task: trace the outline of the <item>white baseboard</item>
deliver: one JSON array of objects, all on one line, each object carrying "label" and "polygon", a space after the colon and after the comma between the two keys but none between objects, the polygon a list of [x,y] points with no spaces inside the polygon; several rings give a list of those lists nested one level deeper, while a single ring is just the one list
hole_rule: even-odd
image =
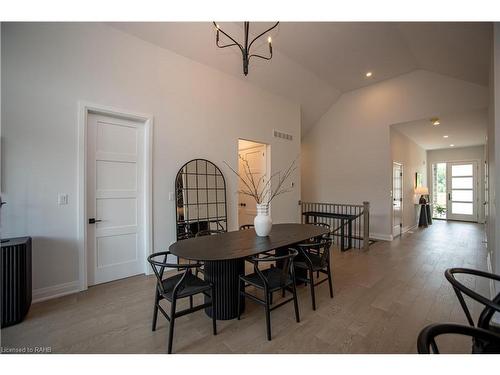
[{"label": "white baseboard", "polygon": [[40,302],[59,297],[70,294],[76,293],[80,291],[79,285],[79,281],[77,280],[72,282],[55,285],[47,287],[36,289],[33,290],[32,303]]},{"label": "white baseboard", "polygon": [[411,226],[406,226],[402,228],[402,233],[405,233],[409,231],[417,228],[418,226],[418,224],[415,224]]},{"label": "white baseboard", "polygon": [[379,233],[370,233],[370,238],[372,239],[386,241],[391,241],[393,240],[393,236],[391,235]]}]

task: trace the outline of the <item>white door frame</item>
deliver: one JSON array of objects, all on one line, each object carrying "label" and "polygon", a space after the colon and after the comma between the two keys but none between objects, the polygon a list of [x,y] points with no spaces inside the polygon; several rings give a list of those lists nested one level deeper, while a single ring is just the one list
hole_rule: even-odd
[{"label": "white door frame", "polygon": [[446,220],[465,221],[470,221],[465,219],[457,218],[453,219],[448,217],[450,209],[449,204],[450,206],[449,194],[451,194],[451,187],[449,186],[449,182],[452,176],[448,176],[448,169],[451,164],[473,164],[473,206],[475,209],[475,215],[473,214],[475,217],[475,221],[473,220],[470,222],[475,222],[480,223],[479,216],[480,218],[480,197],[484,197],[484,192],[480,192],[480,183],[483,179],[481,175],[480,165],[482,161],[475,159],[470,159],[468,160],[455,160],[446,162],[447,175],[446,176],[447,210],[446,214],[447,214]]},{"label": "white door frame", "polygon": [[[392,179],[391,210],[391,235],[393,239],[402,235],[403,233],[403,225],[404,203],[404,163],[397,161],[392,161],[392,171],[391,175]],[[401,199],[400,203],[401,211],[401,217],[400,230],[399,234],[395,235],[394,232],[394,175],[394,166],[395,164],[399,165],[401,169]]]},{"label": "white door frame", "polygon": [[78,179],[77,185],[78,205],[77,214],[78,218],[77,222],[79,265],[79,291],[88,289],[87,270],[87,250],[87,145],[87,118],[89,113],[119,117],[140,122],[144,124],[144,217],[144,239],[145,243],[144,266],[144,274],[150,274],[145,257],[152,253],[153,236],[152,227],[152,178],[153,136],[153,116],[148,114],[135,113],[129,111],[81,101],[78,104],[78,154],[77,161]]},{"label": "white door frame", "polygon": [[[481,197],[483,202],[485,200],[484,181],[484,173],[481,169],[482,160],[480,159],[471,158],[471,159],[444,160],[433,161],[430,165],[430,173],[428,176],[430,179],[432,185],[433,183],[432,165],[442,163],[446,163],[447,166],[450,163],[475,163],[476,167],[475,174],[476,172],[476,195],[475,199],[477,207],[476,208],[476,218],[478,223],[484,223],[485,218],[484,216],[485,214],[484,207],[482,212],[480,206],[481,202],[480,199]],[[445,220],[450,220],[447,216]],[[447,192],[448,193],[448,186],[446,186]],[[448,194],[446,197],[448,202]],[[481,182],[484,184],[481,187]],[[445,178],[448,179],[448,176]],[[448,211],[446,214],[448,215]],[[448,169],[448,167],[445,168]],[[431,198],[434,199],[434,197]]]}]

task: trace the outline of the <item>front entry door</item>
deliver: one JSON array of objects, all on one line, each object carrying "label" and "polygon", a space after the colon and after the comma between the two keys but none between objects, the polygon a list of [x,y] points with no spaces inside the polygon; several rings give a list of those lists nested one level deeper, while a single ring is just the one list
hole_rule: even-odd
[{"label": "front entry door", "polygon": [[88,284],[93,285],[139,274],[144,272],[144,164],[144,127],[142,123],[123,119],[93,114],[88,114],[87,141],[87,208]]},{"label": "front entry door", "polygon": [[477,221],[477,162],[449,162],[447,166],[447,219],[453,220],[470,221]]},{"label": "front entry door", "polygon": [[403,166],[399,163],[393,162],[393,186],[392,193],[393,215],[393,237],[400,236],[402,232],[402,224],[403,202]]}]

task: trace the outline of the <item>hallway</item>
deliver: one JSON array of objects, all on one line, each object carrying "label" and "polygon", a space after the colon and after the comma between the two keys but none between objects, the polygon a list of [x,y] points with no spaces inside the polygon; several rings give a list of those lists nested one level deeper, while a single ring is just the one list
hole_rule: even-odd
[{"label": "hallway", "polygon": [[[425,325],[435,322],[458,322],[466,324],[465,317],[454,293],[444,276],[444,270],[451,267],[467,267],[486,270],[486,258],[483,225],[468,223],[436,221],[429,228],[417,230],[391,242],[375,242],[366,253],[356,248],[344,253],[334,248],[333,263],[335,297],[330,300],[326,282],[317,288],[317,312],[312,312],[308,287],[299,286],[300,324],[295,323],[292,304],[272,312],[273,341],[268,342],[265,338],[264,310],[249,301],[241,320],[219,321],[219,335],[212,337],[208,318],[201,312],[184,317],[176,321],[177,334],[174,345],[177,353],[416,353],[416,336]],[[150,326],[154,285],[154,277],[139,276],[94,287],[85,292],[33,305],[27,319],[19,325],[2,330],[2,345],[6,347],[25,346],[49,346],[56,353],[165,353],[168,327],[164,318],[160,319],[157,332],[151,332]],[[444,352],[467,352],[471,343],[455,337],[442,342]],[[467,285],[488,296],[488,282],[467,278]],[[480,311],[479,305],[470,305],[476,319]]]}]

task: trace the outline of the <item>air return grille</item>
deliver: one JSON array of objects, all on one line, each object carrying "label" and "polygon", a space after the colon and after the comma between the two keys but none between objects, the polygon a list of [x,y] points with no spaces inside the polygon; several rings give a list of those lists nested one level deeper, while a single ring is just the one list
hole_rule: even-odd
[{"label": "air return grille", "polygon": [[279,130],[274,129],[273,132],[274,137],[279,138],[286,140],[291,141],[293,140],[293,136],[290,134],[283,132]]}]

